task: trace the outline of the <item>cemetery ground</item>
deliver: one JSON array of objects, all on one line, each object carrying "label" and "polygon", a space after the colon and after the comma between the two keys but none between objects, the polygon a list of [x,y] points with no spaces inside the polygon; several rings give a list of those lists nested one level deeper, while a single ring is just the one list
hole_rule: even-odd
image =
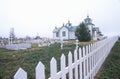
[{"label": "cemetery ground", "polygon": [[118,41],[114,46],[111,51],[107,58],[103,64],[100,70],[95,78],[96,79],[120,79],[120,41]]},{"label": "cemetery ground", "polygon": [[[60,44],[54,44],[49,47],[47,46],[38,48],[36,45],[33,45],[33,48],[25,50],[20,50],[16,51],[8,50],[0,48],[0,79],[13,79],[13,77],[18,69],[20,68],[18,67],[21,67],[26,71],[28,75],[28,79],[35,79],[35,68],[40,60],[45,66],[47,76],[46,74],[46,78],[48,78],[50,75],[50,61],[52,57],[55,57],[58,63],[58,70],[60,70],[60,57],[63,52],[67,58],[67,56],[70,50],[73,53],[74,50],[76,45],[75,46],[75,41],[71,41],[67,44],[64,44],[62,51],[60,48]],[[91,43],[93,43],[97,41],[92,41],[90,42],[83,42],[82,41],[81,46],[84,45]]]}]

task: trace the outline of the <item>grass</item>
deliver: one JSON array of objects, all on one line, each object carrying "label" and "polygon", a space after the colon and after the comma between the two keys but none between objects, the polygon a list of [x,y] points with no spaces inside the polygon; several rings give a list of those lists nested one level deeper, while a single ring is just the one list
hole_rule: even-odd
[{"label": "grass", "polygon": [[51,74],[48,73],[50,72],[49,68],[50,70],[49,66],[50,68],[50,61],[52,57],[55,57],[58,62],[58,69],[60,68],[59,65],[60,59],[59,59],[62,53],[64,53],[66,56],[70,50],[71,51],[73,52],[73,50],[75,47],[75,45],[65,45],[63,50],[60,49],[60,44],[55,44],[50,47],[34,48],[26,50],[13,51],[9,51],[1,48],[0,51],[0,79],[13,79],[13,77],[15,73],[18,69],[20,67],[21,67],[26,71],[28,72],[28,78],[31,79],[35,79],[35,68],[39,61],[41,61],[45,64],[47,77]]},{"label": "grass", "polygon": [[104,63],[100,70],[95,79],[120,79],[120,41],[118,41],[115,45],[111,51],[111,52]]},{"label": "grass", "polygon": [[[0,48],[0,79],[13,79],[13,77],[18,69],[20,68],[18,67],[22,67],[28,74],[28,79],[35,79],[35,68],[40,60],[45,66],[47,76],[46,74],[46,78],[48,78],[50,75],[50,61],[52,57],[56,57],[55,58],[57,61],[58,70],[60,70],[60,57],[63,52],[66,56],[67,57],[69,51],[73,52],[75,48],[75,41],[72,41],[67,44],[64,44],[64,46],[62,50],[60,48],[60,44],[56,44],[52,45],[49,47],[46,46],[44,47],[39,48],[35,45],[33,45],[33,48],[26,50],[24,50],[12,51]],[[82,44],[85,45],[90,43],[94,43],[92,42],[85,42],[87,43],[83,42],[85,43],[80,43],[82,46]]]}]

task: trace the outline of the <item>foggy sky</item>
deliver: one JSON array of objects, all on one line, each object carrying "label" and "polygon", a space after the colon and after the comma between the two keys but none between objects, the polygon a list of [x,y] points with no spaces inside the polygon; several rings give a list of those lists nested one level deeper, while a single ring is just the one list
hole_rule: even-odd
[{"label": "foggy sky", "polygon": [[14,28],[15,32],[15,35],[18,37],[23,37],[27,36],[27,35],[32,37],[37,35],[38,34],[42,37],[53,37],[53,33],[52,32],[55,27],[55,26],[60,27],[61,27],[63,23],[67,23],[68,19],[73,25],[77,25],[84,20],[87,16],[88,13],[91,19],[92,17],[93,22],[97,28],[98,27],[99,27],[103,34],[106,35],[116,35],[120,34],[120,0],[0,0],[0,36],[4,37],[8,37],[9,35],[10,28]]}]

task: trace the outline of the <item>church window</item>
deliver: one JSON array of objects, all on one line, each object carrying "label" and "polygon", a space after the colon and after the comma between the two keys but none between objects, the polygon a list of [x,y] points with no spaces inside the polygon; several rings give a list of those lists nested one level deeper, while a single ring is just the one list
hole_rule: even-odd
[{"label": "church window", "polygon": [[59,32],[57,32],[56,35],[56,37],[59,37]]},{"label": "church window", "polygon": [[64,30],[62,33],[62,36],[66,36],[66,32]]}]

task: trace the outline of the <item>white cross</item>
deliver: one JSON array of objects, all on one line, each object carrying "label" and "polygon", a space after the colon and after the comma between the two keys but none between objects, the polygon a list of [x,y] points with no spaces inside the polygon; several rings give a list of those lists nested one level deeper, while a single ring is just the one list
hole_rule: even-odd
[{"label": "white cross", "polygon": [[78,48],[79,41],[77,39],[76,42],[76,48]]},{"label": "white cross", "polygon": [[61,39],[61,49],[63,49],[63,39]]}]

